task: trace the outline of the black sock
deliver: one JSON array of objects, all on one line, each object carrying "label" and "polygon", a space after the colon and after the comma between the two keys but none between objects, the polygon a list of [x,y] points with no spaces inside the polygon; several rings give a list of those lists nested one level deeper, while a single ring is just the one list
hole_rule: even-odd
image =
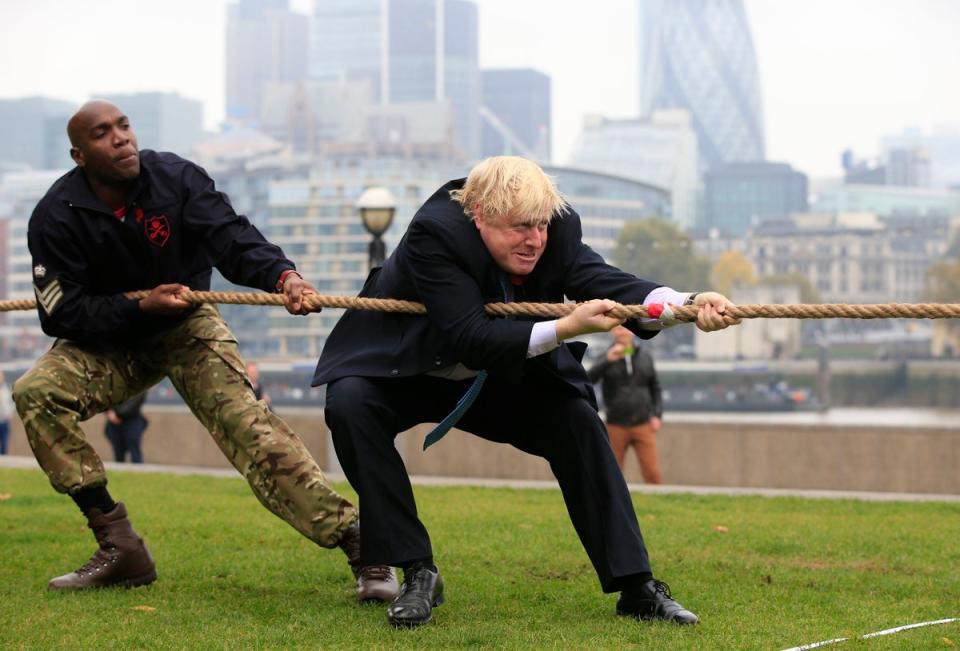
[{"label": "black sock", "polygon": [[434,572],[438,572],[438,568],[434,565],[432,556],[427,557],[406,562],[401,567],[403,570],[405,576],[411,572],[421,568],[426,568]]},{"label": "black sock", "polygon": [[653,580],[653,575],[649,572],[644,573],[640,573],[624,577],[622,585],[622,590],[623,592],[632,594],[640,591],[643,585],[644,585],[649,581]]},{"label": "black sock", "polygon": [[84,489],[70,495],[85,516],[89,515],[90,510],[96,508],[102,513],[107,513],[111,511],[116,507],[116,503],[110,495],[105,486],[98,486]]}]

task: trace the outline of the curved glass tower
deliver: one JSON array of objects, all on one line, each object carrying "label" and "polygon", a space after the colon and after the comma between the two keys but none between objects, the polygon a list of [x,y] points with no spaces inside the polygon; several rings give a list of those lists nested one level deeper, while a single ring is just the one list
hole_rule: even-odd
[{"label": "curved glass tower", "polygon": [[727,162],[756,162],[765,159],[765,140],[758,68],[750,31],[742,0],[640,0],[640,115],[650,115],[655,109],[682,108],[690,111],[699,142],[700,159],[704,168],[710,169]]}]

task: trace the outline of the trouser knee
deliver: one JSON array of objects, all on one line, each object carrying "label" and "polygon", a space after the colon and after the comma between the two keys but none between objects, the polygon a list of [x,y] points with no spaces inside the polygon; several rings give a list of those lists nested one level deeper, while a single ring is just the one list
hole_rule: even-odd
[{"label": "trouser knee", "polygon": [[357,423],[364,416],[369,416],[369,407],[368,402],[372,388],[369,380],[361,377],[347,377],[335,381],[328,388],[325,409],[325,419],[331,430],[336,431]]}]

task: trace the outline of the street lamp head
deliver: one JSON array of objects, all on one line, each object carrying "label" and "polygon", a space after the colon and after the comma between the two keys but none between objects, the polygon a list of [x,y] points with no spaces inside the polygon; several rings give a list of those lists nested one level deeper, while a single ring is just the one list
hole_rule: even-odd
[{"label": "street lamp head", "polygon": [[391,193],[385,187],[372,187],[364,191],[358,199],[355,205],[360,214],[365,229],[375,237],[381,236],[391,225],[396,209],[396,201]]}]

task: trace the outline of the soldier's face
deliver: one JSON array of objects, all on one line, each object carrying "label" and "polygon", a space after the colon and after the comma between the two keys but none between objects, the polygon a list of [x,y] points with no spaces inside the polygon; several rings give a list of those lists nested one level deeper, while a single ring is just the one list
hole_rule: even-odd
[{"label": "soldier's face", "polygon": [[510,215],[497,219],[486,220],[481,212],[478,212],[474,222],[487,249],[498,266],[508,273],[523,276],[531,273],[542,255],[547,243],[548,229],[548,221],[539,219],[533,220],[522,216]]},{"label": "soldier's face", "polygon": [[129,119],[117,107],[107,103],[100,103],[87,108],[80,117],[77,141],[71,151],[74,161],[91,177],[104,183],[122,183],[136,178],[140,172],[140,163],[136,137],[131,127]]}]

